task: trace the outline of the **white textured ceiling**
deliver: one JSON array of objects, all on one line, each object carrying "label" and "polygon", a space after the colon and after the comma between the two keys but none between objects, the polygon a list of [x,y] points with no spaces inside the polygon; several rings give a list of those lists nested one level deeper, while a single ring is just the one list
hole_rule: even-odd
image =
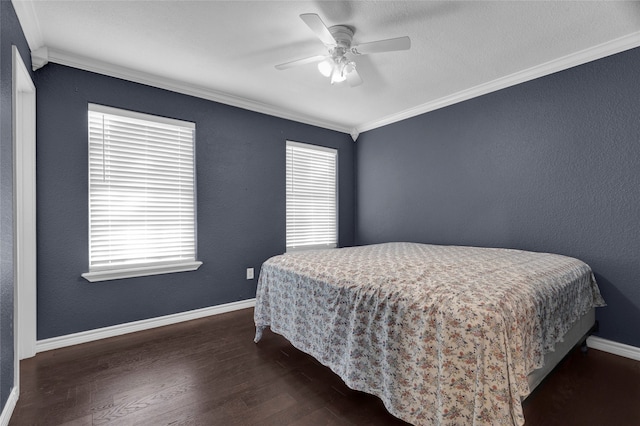
[{"label": "white textured ceiling", "polygon": [[[47,60],[125,78],[354,134],[462,100],[640,45],[640,3],[609,1],[498,1],[99,1],[34,1],[12,0],[32,50],[37,52]],[[303,13],[317,13],[327,25],[345,24],[355,28],[354,44],[408,35],[412,42],[411,50],[363,56],[356,58],[359,73],[365,83],[352,89],[345,83],[332,86],[313,64],[281,71],[273,67],[277,64],[326,52],[323,45],[299,17]]]}]

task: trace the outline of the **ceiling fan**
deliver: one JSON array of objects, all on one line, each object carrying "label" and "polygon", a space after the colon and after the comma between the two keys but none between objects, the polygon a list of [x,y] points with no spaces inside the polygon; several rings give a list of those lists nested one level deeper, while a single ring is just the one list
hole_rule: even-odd
[{"label": "ceiling fan", "polygon": [[402,50],[409,50],[412,41],[407,36],[352,45],[353,36],[355,32],[355,28],[344,25],[339,25],[327,27],[316,13],[300,14],[301,18],[324,44],[328,50],[328,55],[317,55],[280,64],[275,66],[277,70],[282,70],[297,66],[318,62],[318,70],[326,77],[330,77],[331,84],[347,81],[351,87],[359,86],[363,81],[356,69],[356,65],[351,56]]}]

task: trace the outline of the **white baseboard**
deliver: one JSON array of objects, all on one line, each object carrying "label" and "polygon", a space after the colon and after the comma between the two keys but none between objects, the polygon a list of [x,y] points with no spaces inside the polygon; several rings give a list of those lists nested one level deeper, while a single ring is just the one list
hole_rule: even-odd
[{"label": "white baseboard", "polygon": [[36,353],[42,352],[107,338],[182,322],[201,318],[247,308],[255,307],[255,298],[247,300],[229,303],[175,314],[143,320],[97,329],[36,341]]},{"label": "white baseboard", "polygon": [[14,386],[2,411],[0,415],[0,426],[6,426],[8,425],[19,397],[18,392],[19,394],[18,388]]},{"label": "white baseboard", "polygon": [[640,361],[640,348],[608,340],[595,336],[590,336],[587,340],[588,347],[617,355],[635,360]]}]

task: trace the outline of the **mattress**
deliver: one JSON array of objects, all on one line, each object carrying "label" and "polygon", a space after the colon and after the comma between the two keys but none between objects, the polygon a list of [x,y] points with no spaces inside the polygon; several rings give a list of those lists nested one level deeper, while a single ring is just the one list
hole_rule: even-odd
[{"label": "mattress", "polygon": [[594,307],[604,305],[591,270],[584,262],[566,256],[506,249],[432,245],[411,243],[387,243],[367,246],[293,253],[273,257],[262,265],[256,297],[255,318],[257,343],[265,326],[288,339],[295,347],[311,355],[339,375],[349,387],[379,396],[389,412],[399,418],[417,425],[474,424],[524,424],[521,401],[530,393],[529,373],[544,366],[544,358],[582,316]]}]

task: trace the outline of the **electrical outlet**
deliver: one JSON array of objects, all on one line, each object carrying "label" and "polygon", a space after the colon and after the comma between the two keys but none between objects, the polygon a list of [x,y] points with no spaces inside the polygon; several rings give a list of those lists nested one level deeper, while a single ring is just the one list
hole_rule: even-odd
[{"label": "electrical outlet", "polygon": [[247,268],[246,271],[246,279],[249,280],[254,279],[254,268]]}]

